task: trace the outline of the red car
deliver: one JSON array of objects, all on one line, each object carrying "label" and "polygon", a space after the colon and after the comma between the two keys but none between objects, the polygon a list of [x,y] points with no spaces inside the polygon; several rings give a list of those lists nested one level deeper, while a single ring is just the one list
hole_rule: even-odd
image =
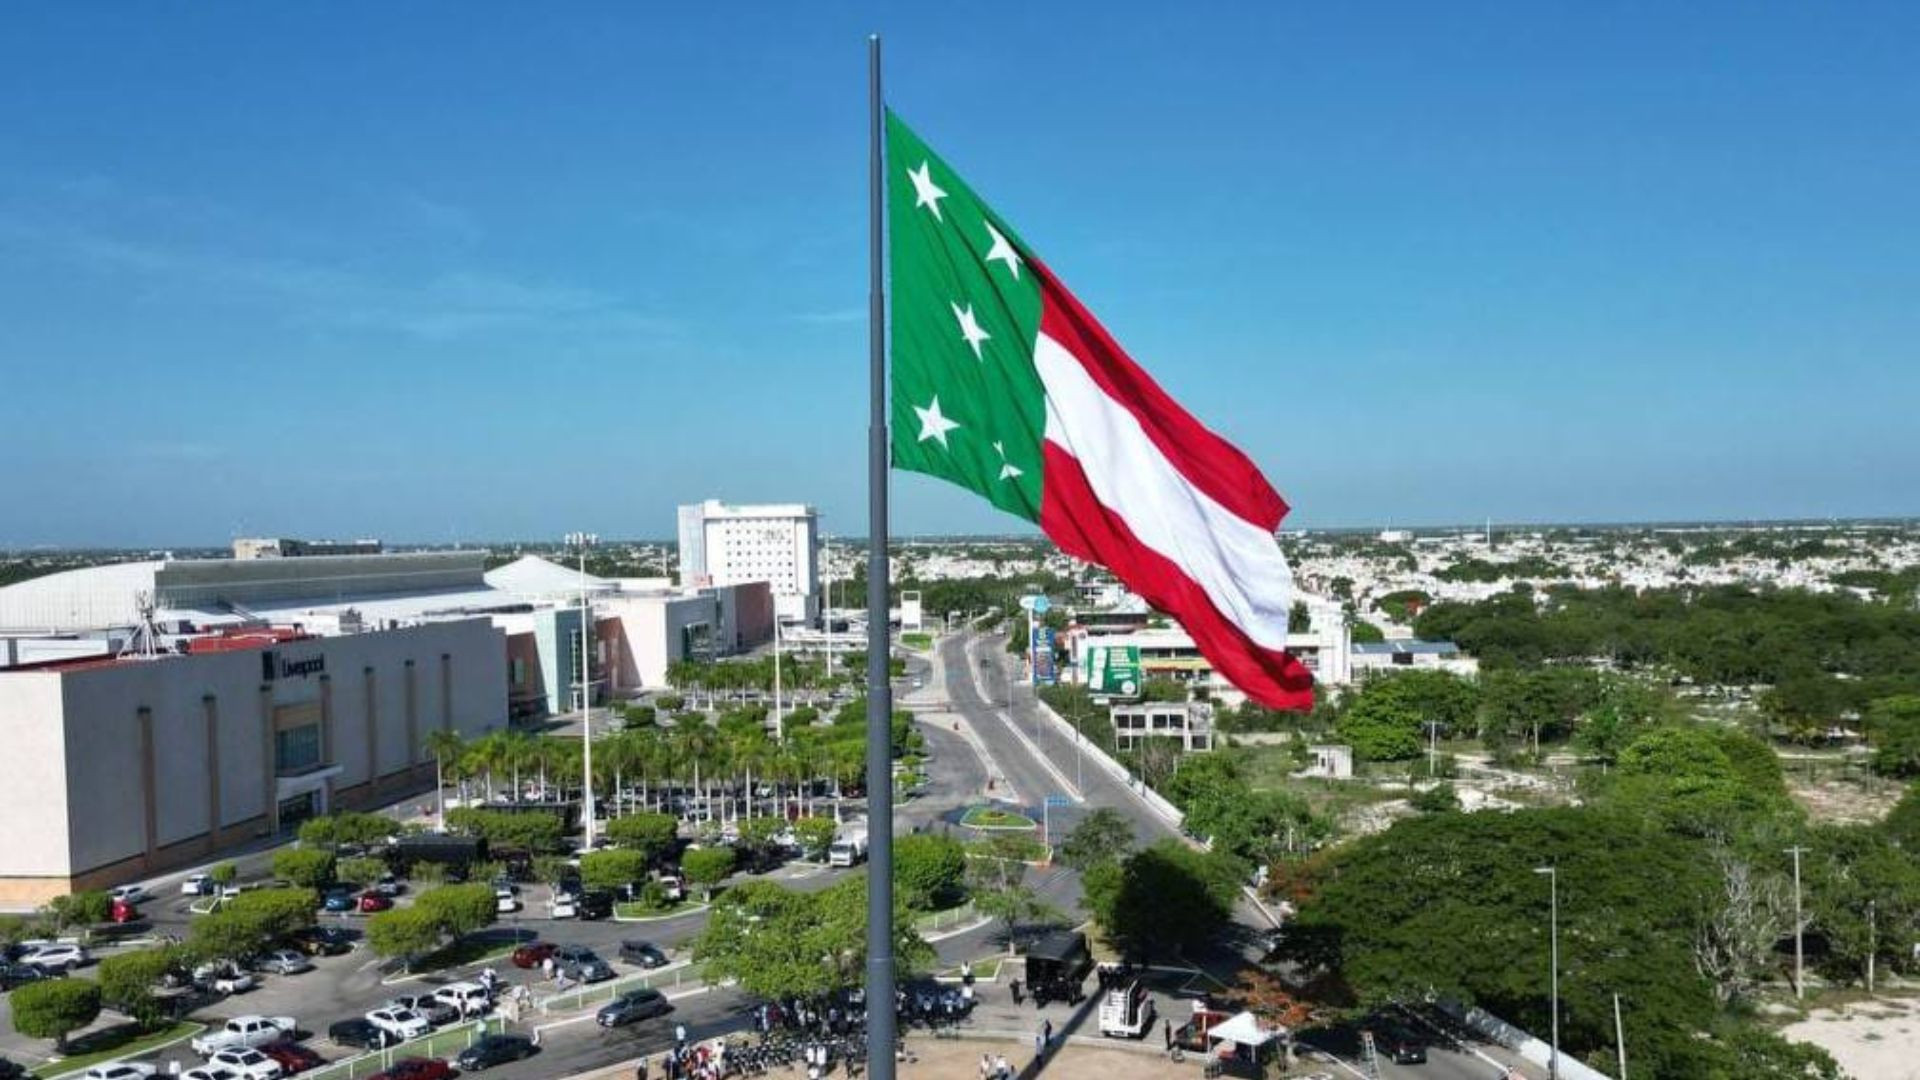
[{"label": "red car", "polygon": [[371,1076],[367,1080],[448,1080],[456,1075],[456,1071],[443,1060],[430,1058],[404,1058],[397,1061],[386,1070]]},{"label": "red car", "polygon": [[290,1042],[279,1042],[260,1047],[261,1052],[281,1066],[283,1075],[290,1076],[320,1066],[325,1060],[312,1050],[301,1044]]},{"label": "red car", "polygon": [[557,946],[549,942],[532,942],[513,949],[510,959],[517,968],[528,969],[539,967],[544,961],[553,956]]},{"label": "red car", "polygon": [[370,913],[388,910],[394,906],[391,899],[377,892],[368,891],[361,894],[358,898],[358,910],[363,913]]}]

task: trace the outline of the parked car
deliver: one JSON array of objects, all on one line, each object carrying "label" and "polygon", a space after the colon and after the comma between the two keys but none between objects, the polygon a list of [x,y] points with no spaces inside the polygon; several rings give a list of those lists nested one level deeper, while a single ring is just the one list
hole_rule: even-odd
[{"label": "parked car", "polygon": [[283,1075],[291,1076],[324,1065],[324,1059],[317,1053],[303,1044],[289,1041],[282,1041],[261,1047],[259,1051],[271,1058],[282,1067]]},{"label": "parked car", "polygon": [[258,984],[253,975],[232,962],[228,961],[200,965],[192,971],[192,980],[195,985],[209,992],[229,995],[243,993],[254,988]]},{"label": "parked car", "polygon": [[352,949],[352,937],[344,930],[331,926],[302,928],[290,935],[289,940],[294,947],[310,955],[341,955]]},{"label": "parked car", "polygon": [[483,1070],[493,1066],[521,1060],[532,1055],[537,1049],[527,1037],[502,1034],[483,1037],[459,1053],[455,1063],[460,1070],[469,1072]]},{"label": "parked car", "polygon": [[651,989],[639,989],[623,993],[601,1008],[596,1015],[596,1022],[606,1029],[664,1015],[672,1010],[672,1006],[659,991]]},{"label": "parked car", "polygon": [[263,971],[281,975],[293,975],[312,970],[314,966],[312,962],[303,951],[292,949],[279,949],[266,954],[258,963],[258,968]]},{"label": "parked car", "polygon": [[115,897],[110,901],[109,920],[114,924],[123,926],[140,919],[140,914],[134,902],[123,898]]},{"label": "parked car", "polygon": [[91,959],[85,947],[72,944],[50,942],[35,944],[26,949],[18,958],[18,962],[32,964],[50,974],[66,974],[75,968],[86,965]]},{"label": "parked car", "polygon": [[231,1071],[244,1080],[279,1080],[284,1074],[284,1068],[274,1059],[257,1048],[249,1047],[234,1047],[216,1052],[209,1058],[208,1065]]},{"label": "parked car", "polygon": [[328,1038],[334,1045],[365,1050],[379,1050],[395,1041],[383,1030],[377,1027],[365,1018],[353,1018],[336,1022],[330,1025],[327,1032]]},{"label": "parked car", "polygon": [[129,884],[116,887],[109,891],[109,896],[115,900],[120,900],[132,905],[144,903],[152,899],[152,894],[145,886],[138,884]]},{"label": "parked car", "polygon": [[224,1067],[212,1065],[201,1065],[189,1069],[180,1075],[180,1080],[243,1080],[240,1074]]},{"label": "parked car", "polygon": [[1373,1029],[1378,1049],[1395,1064],[1418,1064],[1427,1062],[1427,1048],[1425,1042],[1406,1028],[1396,1023],[1377,1024]]},{"label": "parked car", "polygon": [[505,888],[495,888],[496,911],[500,914],[507,914],[519,911],[522,907],[521,902],[515,893]]},{"label": "parked car", "polygon": [[371,886],[372,890],[390,898],[400,895],[406,888],[405,883],[396,878],[392,873],[384,875]]},{"label": "parked car", "polygon": [[83,1075],[83,1080],[146,1080],[157,1075],[157,1067],[151,1063],[122,1061],[93,1066],[87,1069]]},{"label": "parked car", "polygon": [[665,953],[652,943],[635,939],[621,941],[619,952],[619,960],[648,969],[665,966],[669,961]]},{"label": "parked car", "polygon": [[368,1080],[446,1080],[456,1075],[453,1068],[441,1059],[408,1057],[395,1062],[386,1070],[372,1075]]},{"label": "parked car", "polygon": [[587,947],[568,945],[556,950],[554,957],[556,969],[569,979],[590,983],[611,979],[614,975],[612,968]]},{"label": "parked car", "polygon": [[194,1037],[189,1044],[193,1052],[206,1058],[220,1050],[243,1047],[257,1047],[295,1037],[298,1022],[291,1016],[242,1015],[229,1019],[219,1027],[209,1029]]},{"label": "parked car", "polygon": [[437,1027],[450,1023],[459,1018],[458,1010],[438,1000],[429,993],[397,995],[382,1004],[382,1008],[410,1010],[424,1017],[430,1025]]},{"label": "parked car", "polygon": [[[49,972],[35,964],[24,962],[0,963],[0,992],[9,991],[23,984],[49,978]],[[0,1070],[0,1078],[4,1078],[4,1072]]]},{"label": "parked car", "polygon": [[369,891],[359,894],[357,902],[359,911],[363,913],[374,913],[388,910],[393,907],[393,900],[387,896],[375,891]]},{"label": "parked car", "polygon": [[579,913],[577,897],[573,894],[563,893],[556,893],[550,902],[549,911],[549,917],[553,919],[564,919],[577,917]]},{"label": "parked car", "polygon": [[346,913],[355,910],[357,903],[357,898],[351,889],[337,888],[328,890],[322,897],[322,910],[332,913]]},{"label": "parked car", "polygon": [[597,920],[611,918],[614,908],[614,896],[609,890],[592,890],[582,894],[576,904],[578,917],[584,920]]},{"label": "parked car", "polygon": [[515,967],[523,969],[537,968],[556,951],[557,946],[551,942],[535,941],[516,947],[510,955],[510,960]]},{"label": "parked car", "polygon": [[29,1080],[29,1075],[24,1067],[9,1059],[0,1056],[0,1080]]},{"label": "parked car", "polygon": [[432,1025],[428,1018],[413,1009],[401,1006],[388,1006],[375,1009],[365,1014],[365,1019],[374,1026],[387,1034],[396,1043],[424,1036],[430,1032]]},{"label": "parked car", "polygon": [[214,890],[214,884],[210,875],[205,873],[196,873],[183,880],[179,888],[180,895],[190,896],[202,896],[211,895]]},{"label": "parked car", "polygon": [[433,1000],[454,1010],[458,1017],[481,1016],[492,1008],[492,994],[479,982],[461,981],[442,986],[433,991]]}]

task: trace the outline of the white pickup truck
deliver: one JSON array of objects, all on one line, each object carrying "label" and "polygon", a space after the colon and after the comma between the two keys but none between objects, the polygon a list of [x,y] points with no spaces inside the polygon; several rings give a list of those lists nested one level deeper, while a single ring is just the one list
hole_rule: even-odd
[{"label": "white pickup truck", "polygon": [[297,1031],[297,1021],[291,1016],[270,1017],[258,1015],[245,1015],[231,1018],[222,1026],[210,1029],[192,1039],[190,1045],[194,1053],[206,1057],[220,1050],[235,1047],[257,1047],[294,1037]]}]

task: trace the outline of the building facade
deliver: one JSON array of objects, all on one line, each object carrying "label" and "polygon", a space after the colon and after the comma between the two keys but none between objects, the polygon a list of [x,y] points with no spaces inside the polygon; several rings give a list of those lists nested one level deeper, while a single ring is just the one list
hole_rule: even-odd
[{"label": "building facade", "polygon": [[1191,701],[1187,702],[1153,702],[1117,705],[1110,710],[1118,749],[1135,750],[1149,738],[1166,738],[1176,740],[1184,752],[1207,751],[1213,749],[1212,706],[1205,702]]},{"label": "building facade", "polygon": [[437,730],[474,738],[506,725],[505,636],[485,619],[467,619],[335,637],[283,632],[255,641],[244,634],[199,639],[193,651],[145,658],[87,659],[0,671],[0,716],[6,717],[12,779],[0,788],[0,901],[34,904],[76,889],[101,887],[203,860],[228,847],[288,831],[304,818],[336,809],[374,807],[431,787],[434,767],[427,740]]},{"label": "building facade", "polygon": [[704,503],[681,506],[678,513],[680,581],[684,587],[724,586],[765,581],[772,589],[776,618],[811,625],[820,615],[818,517],[815,508],[800,504],[731,505],[708,499]]}]

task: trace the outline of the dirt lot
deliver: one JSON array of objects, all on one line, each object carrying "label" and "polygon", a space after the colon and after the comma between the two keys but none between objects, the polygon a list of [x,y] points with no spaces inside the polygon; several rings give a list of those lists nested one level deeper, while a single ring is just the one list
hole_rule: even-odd
[{"label": "dirt lot", "polygon": [[1788,1038],[1820,1046],[1831,1053],[1849,1076],[1865,1080],[1920,1080],[1920,999],[1881,998],[1833,1009],[1812,1010],[1807,1019],[1785,1027],[1781,1033]]}]

